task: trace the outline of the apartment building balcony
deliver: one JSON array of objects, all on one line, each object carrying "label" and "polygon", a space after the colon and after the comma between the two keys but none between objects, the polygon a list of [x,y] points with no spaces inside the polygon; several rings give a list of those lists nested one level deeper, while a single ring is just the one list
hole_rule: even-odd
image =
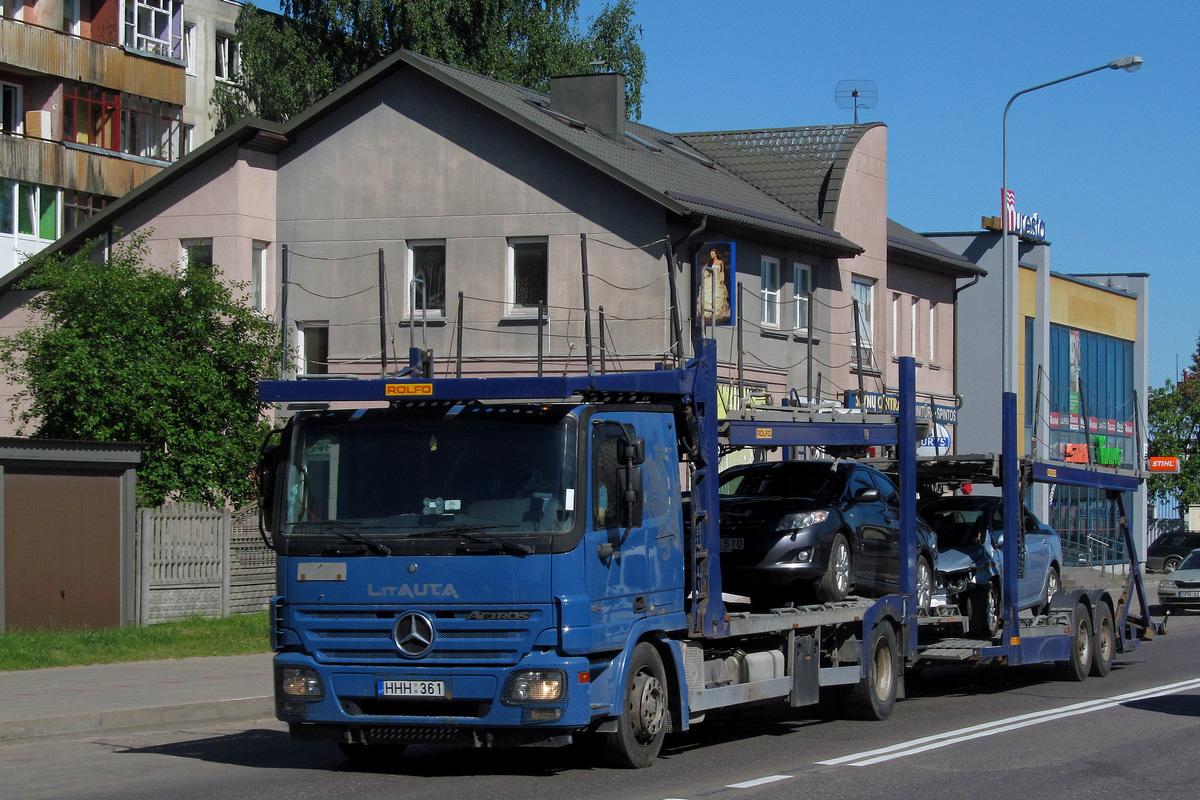
[{"label": "apartment building balcony", "polygon": [[50,29],[6,19],[0,19],[0,64],[16,71],[57,76],[67,80],[102,86],[110,89],[179,105],[185,102],[184,66],[181,62],[136,55],[121,48],[81,38]]},{"label": "apartment building balcony", "polygon": [[167,164],[82,145],[71,145],[49,140],[16,135],[3,135],[0,139],[0,177],[32,183],[54,186],[116,198],[130,191],[162,170]]}]

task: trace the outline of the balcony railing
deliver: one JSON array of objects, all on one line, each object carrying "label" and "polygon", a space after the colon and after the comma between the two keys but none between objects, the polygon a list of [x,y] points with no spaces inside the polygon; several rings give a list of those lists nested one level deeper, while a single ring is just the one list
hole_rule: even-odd
[{"label": "balcony railing", "polygon": [[81,38],[50,29],[0,18],[0,63],[21,69],[112,89],[179,105],[185,102],[184,65],[134,55],[121,48]]},{"label": "balcony railing", "polygon": [[130,191],[162,170],[167,165],[151,163],[144,159],[135,159],[93,148],[70,147],[59,142],[15,135],[2,135],[0,139],[0,171],[3,177],[27,182],[60,187],[112,197],[118,197]]}]

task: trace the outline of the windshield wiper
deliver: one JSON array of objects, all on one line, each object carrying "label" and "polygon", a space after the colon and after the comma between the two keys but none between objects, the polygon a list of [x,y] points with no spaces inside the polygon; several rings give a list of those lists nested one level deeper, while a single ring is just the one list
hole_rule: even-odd
[{"label": "windshield wiper", "polygon": [[364,546],[379,555],[388,556],[392,553],[391,548],[352,529],[351,525],[355,523],[331,520],[319,520],[312,522],[306,522],[290,523],[294,526],[311,526],[321,533],[330,532],[347,541]]},{"label": "windshield wiper", "polygon": [[[414,534],[410,534],[408,538],[424,538],[444,536],[458,536],[471,542],[488,545],[490,549],[495,549],[515,555],[529,555],[535,551],[532,546],[516,542],[497,536],[480,532],[504,526],[494,525],[492,526],[458,526],[426,531]],[[460,544],[460,550],[465,549],[468,543],[464,542]]]}]

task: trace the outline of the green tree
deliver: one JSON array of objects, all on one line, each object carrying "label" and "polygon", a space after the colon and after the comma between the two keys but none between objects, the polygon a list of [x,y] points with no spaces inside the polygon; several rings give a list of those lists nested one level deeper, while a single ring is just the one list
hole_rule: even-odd
[{"label": "green tree", "polygon": [[92,242],[75,254],[40,258],[20,288],[36,291],[26,305],[40,324],[0,339],[0,364],[7,378],[20,388],[11,411],[23,434],[31,428],[33,437],[144,444],[136,495],[141,506],[157,506],[169,498],[214,504],[241,503],[253,496],[252,473],[260,444],[270,428],[257,397],[257,381],[270,377],[277,364],[279,349],[274,325],[238,299],[245,285],[223,283],[216,268],[187,266],[168,272],[148,266],[147,234],[134,234],[105,261],[96,257],[99,243]]},{"label": "green tree", "polygon": [[218,84],[212,99],[214,116],[222,129],[249,113],[268,120],[284,121],[401,48],[491,77],[546,92],[551,76],[593,72],[598,65],[627,76],[627,110],[632,118],[640,117],[646,58],[640,46],[641,28],[634,23],[633,0],[616,0],[591,21],[585,34],[579,31],[577,0],[282,0],[286,19],[263,13],[247,2],[237,21],[242,65],[234,82]]},{"label": "green tree", "polygon": [[1148,406],[1148,455],[1153,456],[1181,456],[1180,472],[1158,474],[1151,477],[1148,488],[1154,499],[1175,499],[1183,506],[1200,503],[1200,394],[1200,340],[1193,355],[1191,366],[1185,370],[1180,381],[1174,384],[1167,382],[1162,387],[1150,390]]}]

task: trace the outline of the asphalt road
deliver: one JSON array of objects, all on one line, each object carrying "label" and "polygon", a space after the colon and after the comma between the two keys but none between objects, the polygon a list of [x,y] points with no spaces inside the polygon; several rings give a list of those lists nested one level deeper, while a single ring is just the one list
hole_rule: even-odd
[{"label": "asphalt road", "polygon": [[392,770],[354,770],[330,745],[293,743],[274,719],[18,742],[0,747],[0,795],[15,798],[173,798],[357,798],[520,798],[524,800],[774,798],[869,799],[1001,797],[1106,800],[1110,798],[1191,798],[1200,782],[1200,614],[1172,616],[1169,634],[1119,657],[1110,676],[1078,683],[1057,682],[1047,668],[930,668],[908,682],[908,696],[885,723],[827,721],[811,713],[760,710],[716,717],[670,741],[657,763],[647,770],[627,771],[595,767],[583,751],[530,748],[484,751],[414,746]]}]

